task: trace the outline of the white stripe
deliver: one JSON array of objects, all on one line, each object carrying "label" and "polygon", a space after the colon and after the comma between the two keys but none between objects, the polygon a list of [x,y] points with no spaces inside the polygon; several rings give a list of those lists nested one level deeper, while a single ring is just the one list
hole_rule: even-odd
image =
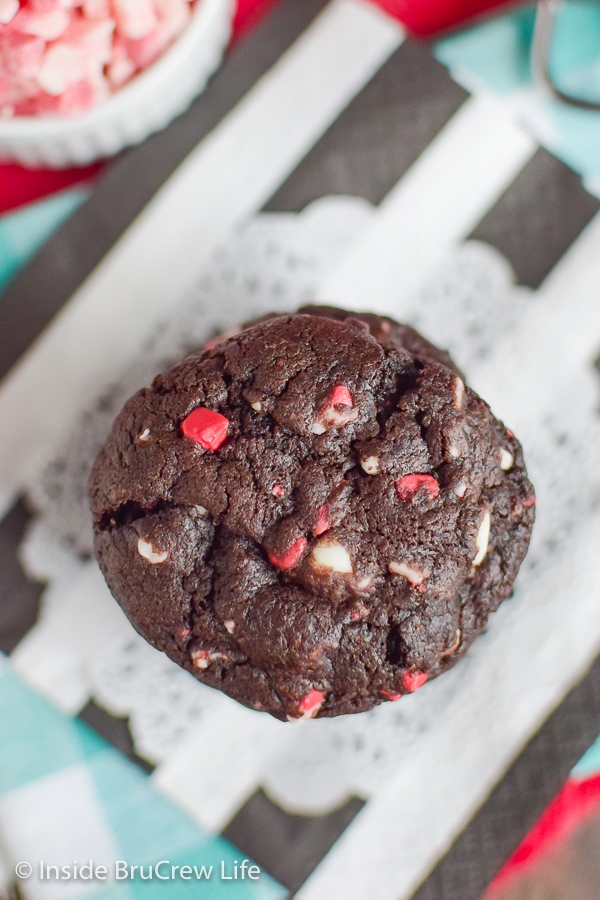
[{"label": "white stripe", "polygon": [[468,234],[512,181],[537,148],[535,143],[513,123],[492,98],[470,98],[454,116],[387,197],[372,228],[359,245],[353,248],[352,256],[321,285],[320,298],[356,308],[383,308],[391,303],[402,306],[404,298],[411,297],[453,245]]},{"label": "white stripe", "polygon": [[0,421],[12,424],[4,428],[0,459],[0,515],[21,485],[35,472],[54,444],[111,369],[117,370],[129,360],[132,346],[139,347],[144,336],[152,331],[158,318],[168,313],[170,298],[181,295],[193,281],[201,263],[232,228],[262,206],[323,133],[402,41],[402,30],[390,18],[363,0],[335,0],[176,172],[9,377],[0,389]]},{"label": "white stripe", "polygon": [[[524,307],[517,329],[503,337],[495,348],[494,357],[470,376],[470,382],[500,416],[506,418],[519,436],[529,434],[545,412],[560,412],[562,404],[580,402],[583,390],[592,412],[598,400],[598,380],[593,371],[593,362],[600,349],[600,254],[600,214],[597,214],[578,239],[555,266],[540,289]],[[511,366],[520,364],[527,375],[527,391],[522,390],[523,381],[518,371],[502,374],[497,363],[503,359],[511,359]],[[581,380],[582,369],[589,373],[588,379]],[[530,363],[534,357],[538,363],[534,366]]]}]

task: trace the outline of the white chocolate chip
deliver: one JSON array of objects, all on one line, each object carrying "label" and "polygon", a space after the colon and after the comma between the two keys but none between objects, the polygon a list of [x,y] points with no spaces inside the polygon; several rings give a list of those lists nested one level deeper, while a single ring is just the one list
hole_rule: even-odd
[{"label": "white chocolate chip", "polygon": [[361,468],[369,475],[376,475],[379,471],[379,467],[380,461],[378,457],[374,456],[370,456],[365,459],[360,461]]},{"label": "white chocolate chip", "polygon": [[235,621],[233,620],[227,620],[224,624],[225,628],[229,634],[233,634],[235,630]]},{"label": "white chocolate chip", "polygon": [[207,669],[212,662],[218,659],[222,659],[226,660],[228,658],[226,654],[215,651],[208,651],[204,649],[199,650],[192,650],[190,655],[194,665],[196,667],[203,670]]},{"label": "white chocolate chip", "polygon": [[461,410],[462,408],[465,390],[464,382],[458,377],[456,377],[454,387],[454,395],[455,399],[454,403],[456,410]]},{"label": "white chocolate chip", "polygon": [[165,562],[169,555],[167,551],[161,552],[157,552],[151,543],[140,538],[137,545],[138,553],[145,559],[152,564],[159,564]]},{"label": "white chocolate chip", "polygon": [[337,541],[327,540],[323,540],[315,545],[312,551],[312,557],[317,567],[340,573],[352,573],[353,570],[351,558],[346,548]]},{"label": "white chocolate chip", "polygon": [[475,567],[479,566],[483,561],[487,553],[489,542],[491,526],[491,517],[489,511],[486,510],[480,525],[476,539],[476,544],[478,551],[473,561],[472,565]]},{"label": "white chocolate chip", "polygon": [[462,638],[462,633],[460,628],[456,628],[455,640],[451,647],[450,647],[440,655],[442,658],[446,658],[454,653],[460,646]]},{"label": "white chocolate chip", "polygon": [[359,410],[355,408],[344,407],[339,410],[329,407],[322,418],[325,426],[330,429],[344,426],[355,420],[359,417]]},{"label": "white chocolate chip", "polygon": [[251,406],[255,411],[260,412],[262,409],[262,404],[259,400],[255,402],[251,403]]},{"label": "white chocolate chip", "polygon": [[208,669],[210,662],[208,658],[208,654],[206,650],[192,651],[191,656],[194,666],[202,670]]},{"label": "white chocolate chip", "polygon": [[514,463],[514,457],[509,451],[504,448],[501,449],[500,468],[504,471],[509,471],[512,467]]},{"label": "white chocolate chip", "polygon": [[460,457],[461,453],[461,452],[459,448],[453,445],[452,444],[449,448],[449,454],[452,458],[456,458]]},{"label": "white chocolate chip", "polygon": [[316,422],[311,425],[311,432],[318,435],[325,434],[326,430],[325,426],[320,422]]},{"label": "white chocolate chip", "polygon": [[145,442],[149,439],[150,431],[150,430],[151,429],[147,428],[139,435],[138,440],[140,441]]},{"label": "white chocolate chip", "polygon": [[465,495],[467,489],[467,485],[465,482],[461,482],[454,488],[454,492],[456,496],[462,499]]},{"label": "white chocolate chip", "polygon": [[421,571],[413,568],[404,563],[393,561],[391,561],[388,566],[388,570],[393,574],[401,575],[412,584],[416,586],[422,583],[427,575]]},{"label": "white chocolate chip", "polygon": [[373,580],[371,576],[365,576],[356,582],[356,589],[363,591],[367,589],[371,586]]}]

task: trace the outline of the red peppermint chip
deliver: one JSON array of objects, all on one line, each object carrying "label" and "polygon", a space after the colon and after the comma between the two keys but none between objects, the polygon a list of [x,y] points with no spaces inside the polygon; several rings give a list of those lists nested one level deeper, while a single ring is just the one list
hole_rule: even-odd
[{"label": "red peppermint chip", "polygon": [[536,505],[536,497],[531,497],[523,501],[523,507],[528,508],[532,507],[532,506]]},{"label": "red peppermint chip", "polygon": [[432,476],[424,474],[410,474],[402,477],[395,482],[395,486],[398,497],[401,501],[407,501],[411,499],[418,490],[423,489],[428,491],[434,500],[439,496],[439,484]]},{"label": "red peppermint chip", "polygon": [[299,709],[303,717],[308,718],[314,717],[321,708],[325,694],[313,688],[303,699],[300,704]]},{"label": "red peppermint chip", "polygon": [[335,386],[328,400],[328,406],[332,407],[337,406],[353,407],[354,405],[353,398],[349,391],[345,386],[340,384]]},{"label": "red peppermint chip", "polygon": [[202,407],[197,407],[182,421],[181,430],[185,436],[199,444],[206,449],[213,451],[217,450],[226,440],[229,424],[229,420],[218,412]]},{"label": "red peppermint chip", "polygon": [[423,671],[416,670],[414,671],[407,671],[403,673],[402,678],[403,686],[411,693],[417,690],[424,685],[428,678],[428,674]]},{"label": "red peppermint chip", "polygon": [[402,694],[383,689],[378,692],[388,700],[392,702],[399,700],[402,696]]},{"label": "red peppermint chip", "polygon": [[317,518],[313,530],[313,535],[318,536],[330,529],[330,524],[328,514],[328,504],[324,504],[318,509]]},{"label": "red peppermint chip", "polygon": [[270,562],[276,567],[283,570],[293,568],[299,561],[302,556],[307,545],[307,539],[300,536],[282,556],[278,557],[269,551],[267,553]]},{"label": "red peppermint chip", "polygon": [[284,495],[284,491],[283,487],[277,484],[276,484],[272,487],[271,491],[273,495],[277,497],[281,497]]}]

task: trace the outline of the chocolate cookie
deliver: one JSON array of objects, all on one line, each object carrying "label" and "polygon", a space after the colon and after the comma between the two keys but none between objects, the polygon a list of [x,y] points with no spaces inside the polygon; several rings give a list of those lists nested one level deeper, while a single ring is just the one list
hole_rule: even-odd
[{"label": "chocolate cookie", "polygon": [[283,720],[359,712],[412,691],[455,664],[511,589],[529,542],[535,501],[518,442],[463,380],[450,358],[411,329],[376,315],[356,315],[335,309],[307,307],[298,314],[267,318],[181,362],[128,400],[95,464],[89,481],[97,557],[112,592],[138,631],[152,644],[201,680],[254,709],[264,710]]}]

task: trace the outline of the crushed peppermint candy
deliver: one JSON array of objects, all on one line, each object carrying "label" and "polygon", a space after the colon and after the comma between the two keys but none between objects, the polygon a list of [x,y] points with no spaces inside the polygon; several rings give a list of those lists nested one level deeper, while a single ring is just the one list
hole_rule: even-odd
[{"label": "crushed peppermint candy", "polygon": [[[224,332],[217,335],[206,343],[203,348],[206,351],[211,350],[223,342],[236,335],[240,332],[240,328],[233,328],[227,330]],[[120,2],[123,6],[123,0],[113,0],[113,2]],[[125,0],[125,4],[131,2],[131,0]]]},{"label": "crushed peppermint candy", "polygon": [[19,4],[18,0],[0,0],[0,24],[8,25],[19,11]]},{"label": "crushed peppermint candy", "polygon": [[391,561],[388,566],[390,573],[402,576],[414,586],[420,586],[428,576],[427,573],[409,566],[403,562]]},{"label": "crushed peppermint candy", "polygon": [[202,407],[197,407],[184,419],[181,425],[182,433],[188,438],[194,441],[207,450],[215,451],[220,448],[226,439],[229,425],[229,421],[226,417],[215,411]]},{"label": "crushed peppermint candy", "polygon": [[329,508],[327,502],[318,509],[316,521],[313,527],[313,535],[318,536],[328,531],[331,526],[328,515],[328,510]]},{"label": "crushed peppermint candy", "polygon": [[235,630],[236,624],[234,620],[228,620],[224,622],[224,626],[226,630],[229,634],[233,634]]},{"label": "crushed peppermint candy", "polygon": [[350,392],[344,385],[338,384],[332,389],[325,406],[321,411],[316,420],[311,426],[312,433],[320,435],[332,428],[337,428],[350,423],[358,418],[359,412],[354,406],[354,401]]},{"label": "crushed peppermint candy", "polygon": [[324,539],[315,545],[311,554],[314,565],[319,568],[339,573],[345,574],[353,572],[352,560],[347,550],[343,545],[336,541],[328,539]]},{"label": "crushed peppermint candy", "polygon": [[284,496],[285,491],[284,491],[283,487],[277,484],[276,484],[272,486],[271,492],[275,497],[280,497]]},{"label": "crushed peppermint candy", "polygon": [[229,659],[225,653],[214,651],[208,651],[205,649],[193,649],[190,654],[193,663],[195,667],[204,670],[208,668],[213,661],[220,659],[225,660]]},{"label": "crushed peppermint candy", "polygon": [[407,671],[402,674],[402,683],[405,689],[411,693],[417,690],[425,684],[428,679],[428,675],[425,671],[418,670]]},{"label": "crushed peppermint candy", "polygon": [[301,718],[306,719],[314,718],[321,709],[325,695],[324,693],[313,688],[303,699],[300,704],[299,709],[301,713]]},{"label": "crushed peppermint candy", "polygon": [[362,603],[358,603],[355,609],[351,613],[351,620],[356,621],[359,619],[364,618],[368,615],[370,610],[366,605]]},{"label": "crushed peppermint candy", "polygon": [[486,510],[480,524],[476,540],[477,553],[472,563],[473,567],[477,567],[482,563],[486,556],[488,550],[491,527],[491,517],[490,512]]},{"label": "crushed peppermint candy", "polygon": [[166,561],[169,555],[167,551],[162,552],[155,549],[151,543],[141,538],[139,538],[137,545],[137,549],[140,556],[141,556],[153,565],[160,564]]},{"label": "crushed peppermint candy", "polygon": [[268,558],[272,565],[282,570],[294,568],[298,563],[303,555],[307,544],[307,539],[300,536],[282,556],[278,556],[270,551],[267,551]]},{"label": "crushed peppermint candy", "polygon": [[409,474],[402,477],[395,482],[395,486],[398,497],[401,501],[406,501],[411,500],[416,493],[422,489],[428,491],[433,499],[437,498],[440,490],[438,482],[431,475],[421,474]]},{"label": "crushed peppermint candy", "polygon": [[204,670],[208,668],[210,664],[209,656],[208,651],[203,649],[204,650],[192,650],[190,655],[194,666],[199,669]]},{"label": "crushed peppermint candy", "polygon": [[59,115],[71,116],[84,113],[108,99],[112,93],[154,62],[185,29],[191,18],[192,3],[186,0],[36,0],[0,0],[0,117]]},{"label": "crushed peppermint candy", "polygon": [[347,388],[343,385],[336,385],[333,390],[328,400],[328,406],[332,407],[340,405],[352,408],[354,406],[354,402],[352,396]]},{"label": "crushed peppermint candy", "polygon": [[535,506],[537,501],[536,497],[530,497],[523,501],[523,504],[522,504],[524,508],[529,508]]},{"label": "crushed peppermint candy", "polygon": [[384,689],[380,689],[379,694],[385,698],[389,701],[394,702],[400,699],[403,695],[400,693],[395,692]]},{"label": "crushed peppermint candy", "polygon": [[139,441],[144,442],[148,441],[150,434],[150,429],[146,428],[143,432],[139,434],[138,439]]},{"label": "crushed peppermint candy", "polygon": [[259,401],[255,401],[250,404],[252,409],[256,411],[256,412],[260,412],[262,409],[262,403]]}]

